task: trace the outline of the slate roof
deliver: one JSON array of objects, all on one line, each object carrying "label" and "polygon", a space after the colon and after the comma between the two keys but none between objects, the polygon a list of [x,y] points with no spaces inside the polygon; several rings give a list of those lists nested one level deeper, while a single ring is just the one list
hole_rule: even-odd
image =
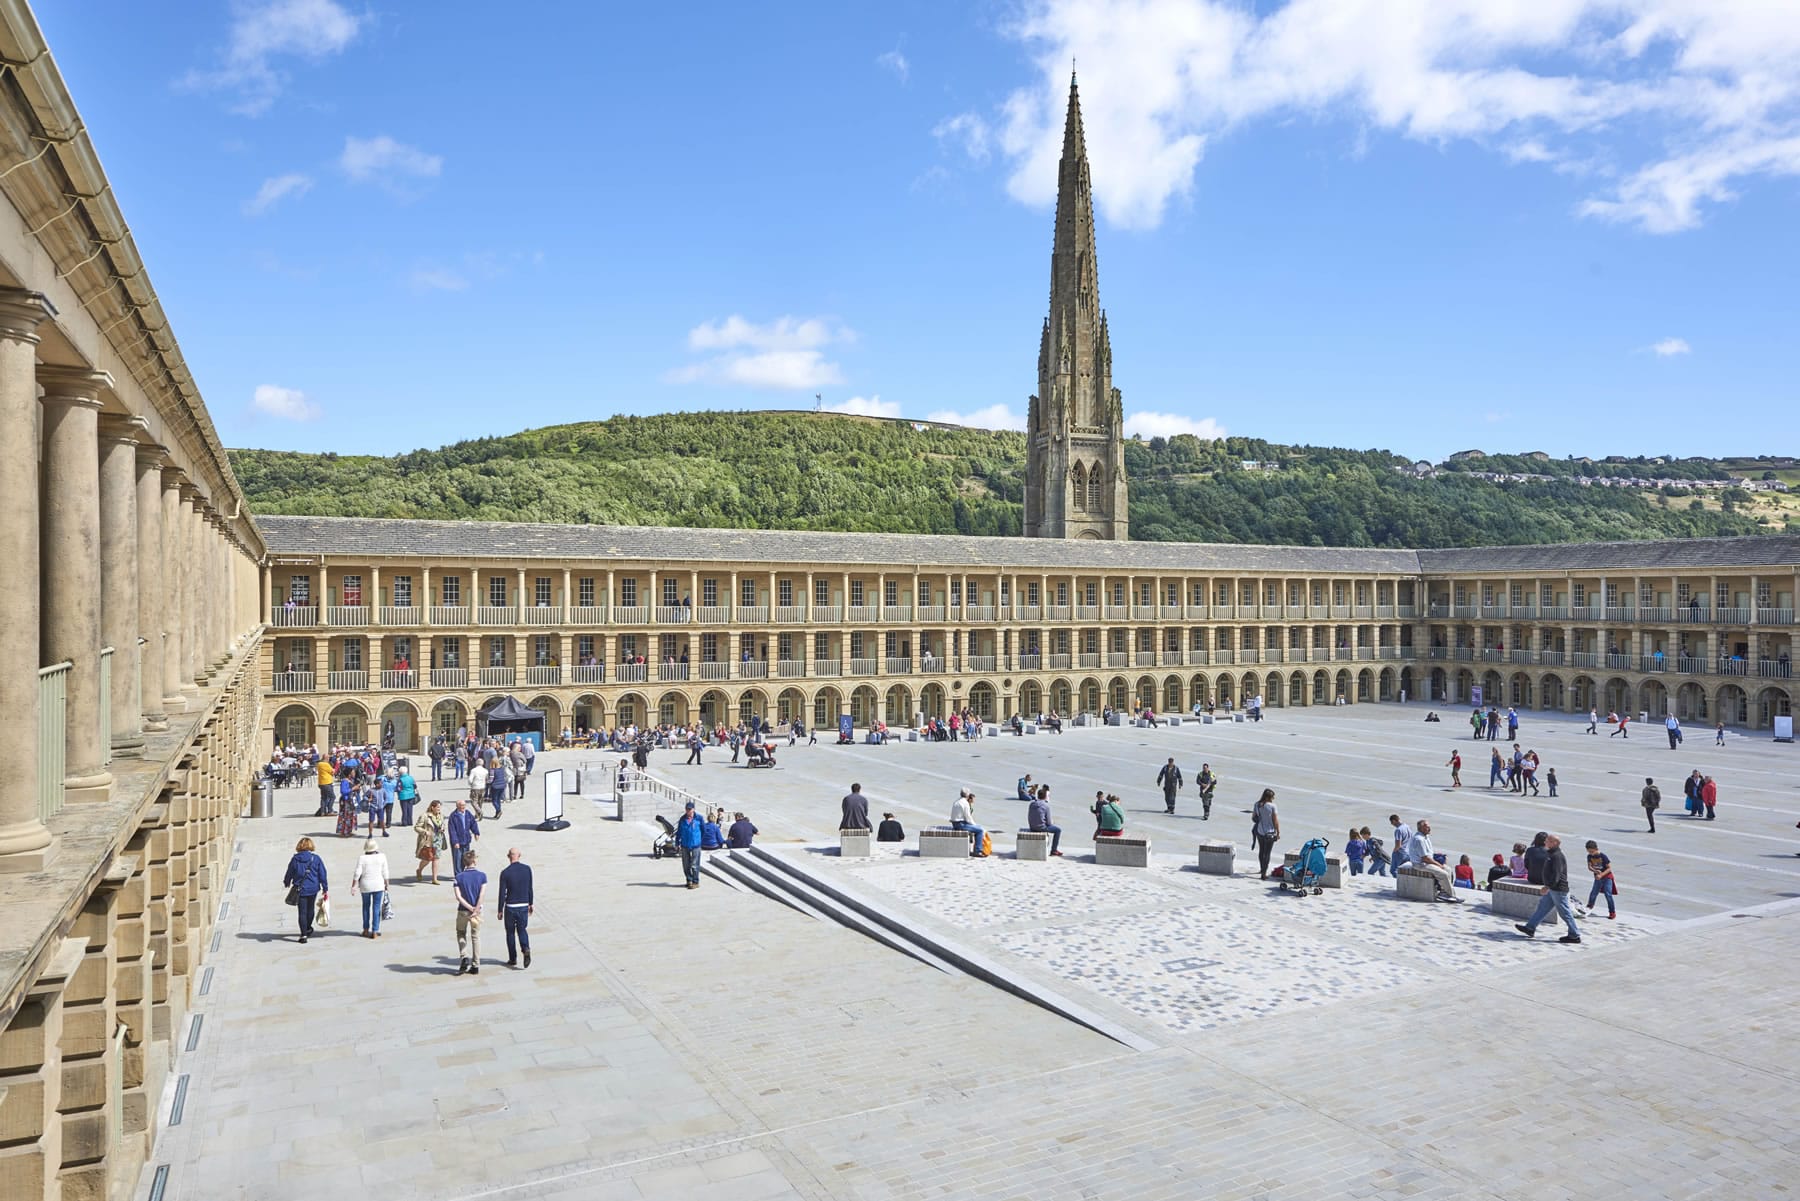
[{"label": "slate roof", "polygon": [[1413,551],[1402,550],[1130,541],[1118,542],[935,535],[414,520],[270,515],[256,518],[272,555],[383,556],[481,560],[552,559],[857,566],[911,566],[1061,570],[1266,572],[1271,574],[1364,573],[1375,575],[1461,575],[1644,568],[1676,570],[1800,565],[1800,536],[1696,539]]}]

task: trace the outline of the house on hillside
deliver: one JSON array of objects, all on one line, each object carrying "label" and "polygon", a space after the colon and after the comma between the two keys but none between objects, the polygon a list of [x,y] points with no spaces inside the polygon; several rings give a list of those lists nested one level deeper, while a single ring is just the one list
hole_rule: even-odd
[{"label": "house on hillside", "polygon": [[1479,449],[1470,449],[1453,453],[1449,457],[1449,461],[1464,461],[1472,459],[1487,457],[1486,452]]},{"label": "house on hillside", "polygon": [[1551,459],[1547,452],[1539,451],[1526,452],[1523,457],[1538,462],[1547,462]]}]

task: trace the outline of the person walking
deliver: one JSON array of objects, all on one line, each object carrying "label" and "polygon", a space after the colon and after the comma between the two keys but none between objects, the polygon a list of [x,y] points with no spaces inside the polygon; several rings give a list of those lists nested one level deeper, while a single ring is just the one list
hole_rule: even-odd
[{"label": "person walking", "polygon": [[1578,944],[1582,941],[1568,895],[1569,883],[1567,861],[1561,849],[1561,840],[1555,835],[1547,835],[1544,842],[1543,883],[1540,900],[1528,922],[1516,924],[1515,928],[1529,938],[1534,937],[1539,924],[1554,910],[1567,928],[1567,933],[1558,940],[1566,944]]},{"label": "person walking", "polygon": [[1211,807],[1219,778],[1211,771],[1209,763],[1204,761],[1196,780],[1203,808],[1202,821],[1209,820]]},{"label": "person walking", "polygon": [[1452,755],[1447,762],[1451,772],[1452,788],[1461,788],[1460,773],[1462,762],[1459,750],[1453,747]]},{"label": "person walking", "polygon": [[283,885],[288,888],[288,901],[297,907],[299,943],[305,944],[312,935],[317,902],[328,897],[328,876],[323,860],[317,855],[312,838],[304,837],[298,841],[283,878]]},{"label": "person walking", "polygon": [[369,838],[351,876],[351,890],[353,895],[361,893],[362,937],[373,939],[379,937],[385,894],[389,884],[389,865],[386,857],[375,840]]},{"label": "person walking", "polygon": [[1679,719],[1671,712],[1666,718],[1665,724],[1670,750],[1677,750],[1683,737]]},{"label": "person walking", "polygon": [[687,744],[690,752],[685,764],[690,765],[702,765],[702,750],[704,742],[696,726],[694,730],[690,731]]},{"label": "person walking", "polygon": [[[509,799],[524,800],[528,762],[525,750],[526,740],[522,737],[514,741],[507,759],[508,765],[507,778],[510,788],[508,795]],[[499,815],[497,806],[496,817]]]},{"label": "person walking", "polygon": [[317,760],[315,771],[320,797],[319,807],[314,816],[319,817],[331,816],[336,808],[338,792],[336,785],[336,774],[330,756],[320,755]]},{"label": "person walking", "polygon": [[1717,723],[1715,729],[1715,746],[1725,746],[1725,725],[1721,718]]},{"label": "person walking", "polygon": [[682,817],[677,821],[676,838],[682,860],[686,888],[691,890],[699,888],[699,881],[703,835],[703,821],[697,812],[693,801],[687,801]]},{"label": "person walking", "polygon": [[1503,782],[1504,770],[1503,760],[1497,747],[1491,750],[1490,765],[1490,782],[1488,786],[1491,789],[1498,787]]},{"label": "person walking", "polygon": [[1593,881],[1586,905],[1588,916],[1592,916],[1596,901],[1600,896],[1605,895],[1608,910],[1608,920],[1616,919],[1616,881],[1609,857],[1600,850],[1596,841],[1588,840],[1586,844],[1586,859]]},{"label": "person walking", "polygon": [[474,843],[480,836],[479,818],[477,813],[470,810],[465,800],[457,799],[455,810],[446,818],[445,827],[451,854],[452,876],[460,872],[463,859],[473,848]]},{"label": "person walking", "polygon": [[1061,857],[1060,844],[1061,827],[1053,823],[1048,800],[1050,789],[1048,785],[1041,785],[1037,789],[1028,806],[1028,829],[1033,832],[1046,832],[1051,834],[1052,840],[1049,854],[1054,857]]},{"label": "person walking", "polygon": [[867,801],[861,791],[860,783],[853,783],[848,794],[841,799],[840,830],[859,830],[866,831],[870,829]]},{"label": "person walking", "polygon": [[401,822],[403,829],[414,827],[414,807],[418,797],[416,778],[411,774],[409,764],[403,761],[396,780],[396,797],[401,810]]},{"label": "person walking", "polygon": [[480,813],[482,802],[487,797],[488,770],[479,759],[472,759],[470,767],[465,777],[468,791],[468,802],[478,817]]},{"label": "person walking", "polygon": [[532,868],[522,862],[520,849],[512,848],[507,851],[508,866],[500,872],[498,891],[498,916],[502,919],[507,948],[507,959],[504,966],[514,968],[519,966],[519,950],[523,952],[523,968],[531,966],[531,951],[528,933],[529,916],[535,911]]},{"label": "person walking", "polygon": [[1157,775],[1157,782],[1162,788],[1166,812],[1174,815],[1177,792],[1184,782],[1182,775],[1173,757],[1169,757]]},{"label": "person walking", "polygon": [[1597,728],[1599,717],[1596,708],[1590,708],[1588,719],[1587,733],[1591,735],[1597,735]]},{"label": "person walking", "polygon": [[1253,837],[1257,846],[1259,862],[1259,879],[1267,880],[1272,849],[1280,836],[1279,818],[1275,802],[1275,791],[1266,787],[1253,808]]},{"label": "person walking", "polygon": [[1712,777],[1708,776],[1703,779],[1700,790],[1700,797],[1705,813],[1705,820],[1710,821],[1714,820],[1717,795],[1716,785]]},{"label": "person walking", "polygon": [[444,743],[441,737],[433,737],[428,751],[428,755],[431,765],[430,780],[434,782],[442,780],[442,769],[446,751]]},{"label": "person walking", "polygon": [[413,827],[415,834],[416,880],[423,880],[427,863],[431,869],[431,883],[436,885],[439,859],[448,848],[444,816],[441,810],[441,802],[433,800]]},{"label": "person walking", "polygon": [[488,771],[488,799],[493,808],[493,817],[497,820],[501,818],[504,803],[507,798],[511,774],[507,755],[501,754],[495,757],[493,765]]},{"label": "person walking", "polygon": [[1648,832],[1652,833],[1656,832],[1655,821],[1655,812],[1660,806],[1660,791],[1655,785],[1653,778],[1646,777],[1645,786],[1640,795],[1640,803],[1646,814],[1648,825]]},{"label": "person walking", "polygon": [[461,866],[454,877],[454,892],[457,905],[455,926],[460,963],[457,974],[479,974],[479,927],[481,919],[481,898],[488,878],[477,867],[478,858],[473,850],[464,854],[459,862]]},{"label": "person walking", "polygon": [[458,740],[454,748],[453,757],[453,764],[454,778],[459,780],[464,778],[467,769],[468,759],[466,744]]}]

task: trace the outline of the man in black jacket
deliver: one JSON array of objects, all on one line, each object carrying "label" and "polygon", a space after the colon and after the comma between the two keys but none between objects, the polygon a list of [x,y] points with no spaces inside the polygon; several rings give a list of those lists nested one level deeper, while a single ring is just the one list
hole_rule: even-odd
[{"label": "man in black jacket", "polygon": [[1184,782],[1182,775],[1173,757],[1170,757],[1157,775],[1157,783],[1162,786],[1164,800],[1167,814],[1175,813],[1176,794]]},{"label": "man in black jacket", "polygon": [[1534,937],[1538,925],[1554,909],[1569,931],[1558,942],[1576,945],[1582,941],[1569,900],[1568,866],[1558,836],[1549,835],[1546,842],[1542,894],[1532,917],[1525,923],[1517,924],[1515,928],[1528,937]]},{"label": "man in black jacket", "polygon": [[507,944],[508,958],[504,965],[511,968],[518,967],[518,951],[523,950],[523,967],[529,968],[532,959],[528,933],[528,919],[534,908],[533,878],[531,869],[521,861],[521,852],[515,847],[507,852],[509,864],[499,875],[499,915],[503,922]]}]

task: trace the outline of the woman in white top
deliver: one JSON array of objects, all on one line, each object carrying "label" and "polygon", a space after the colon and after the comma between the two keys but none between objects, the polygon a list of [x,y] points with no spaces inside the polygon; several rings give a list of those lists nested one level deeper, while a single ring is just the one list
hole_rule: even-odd
[{"label": "woman in white top", "polygon": [[351,875],[351,888],[353,893],[360,892],[362,900],[362,916],[363,938],[379,938],[383,903],[389,880],[389,865],[377,842],[371,838],[365,844],[364,851]]},{"label": "woman in white top", "polygon": [[[487,768],[478,760],[470,769],[467,778],[470,806],[478,817],[481,812],[481,805],[486,796],[489,773]],[[456,865],[456,870],[460,870],[460,865]]]}]

